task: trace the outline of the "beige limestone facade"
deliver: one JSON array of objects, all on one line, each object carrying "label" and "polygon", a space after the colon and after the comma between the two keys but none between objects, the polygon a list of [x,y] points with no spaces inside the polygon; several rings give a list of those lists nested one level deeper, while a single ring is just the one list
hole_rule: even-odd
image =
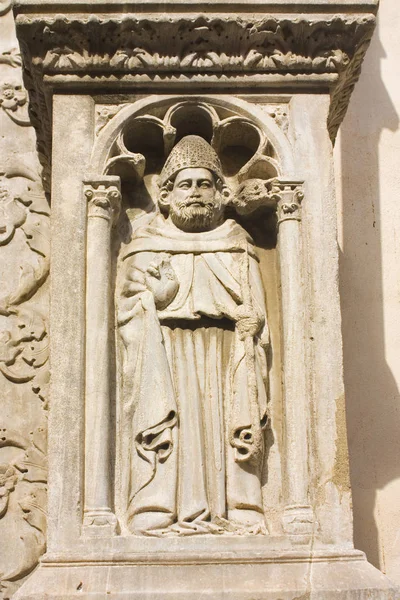
[{"label": "beige limestone facade", "polygon": [[393,600],[399,596],[400,576],[399,452],[398,285],[396,217],[399,99],[396,78],[396,6],[389,0],[381,7],[374,35],[377,0],[236,2],[158,4],[125,0],[92,1],[4,0],[0,4],[0,270],[4,284],[0,293],[0,540],[0,595],[1,599],[194,600],[198,598],[258,600]]},{"label": "beige limestone facade", "polygon": [[338,225],[340,252],[340,279],[346,403],[354,518],[355,545],[366,552],[370,561],[399,584],[400,580],[400,520],[398,499],[400,494],[399,453],[399,388],[400,376],[398,359],[399,343],[398,293],[400,279],[397,236],[398,224],[396,203],[400,190],[397,168],[400,137],[399,126],[400,100],[398,57],[400,50],[397,32],[400,18],[398,3],[392,0],[383,0],[380,5],[377,28],[363,64],[362,74],[354,92],[335,147],[338,199]]}]

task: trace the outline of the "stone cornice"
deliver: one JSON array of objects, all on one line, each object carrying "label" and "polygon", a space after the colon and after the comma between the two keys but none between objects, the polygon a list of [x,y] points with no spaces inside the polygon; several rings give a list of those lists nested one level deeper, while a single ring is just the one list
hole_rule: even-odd
[{"label": "stone cornice", "polygon": [[[294,14],[299,12],[316,14],[322,12],[337,14],[348,12],[376,12],[380,0],[210,0],[175,0],[167,5],[169,13],[174,11],[186,9],[193,13],[197,12],[219,12],[224,5],[232,13],[238,9],[243,13],[253,13],[257,8],[265,13],[272,13],[285,12]],[[58,14],[65,14],[74,12],[89,13],[121,13],[165,12],[165,3],[161,0],[141,0],[140,4],[135,0],[14,0],[14,5],[17,13],[33,14],[43,12]],[[12,0],[1,0],[5,3],[11,3]]]},{"label": "stone cornice", "polygon": [[[80,91],[139,91],[153,93],[161,89],[203,89],[212,83],[215,92],[235,90],[239,93],[247,90],[249,84],[260,93],[278,89],[282,91],[296,88],[331,91],[332,102],[328,125],[333,140],[345,112],[352,89],[358,77],[362,60],[374,29],[377,2],[373,0],[351,0],[334,3],[321,0],[316,2],[282,1],[261,5],[256,1],[250,5],[237,2],[228,6],[225,0],[207,5],[207,14],[190,13],[184,0],[168,4],[169,14],[156,11],[157,3],[144,0],[133,12],[127,12],[131,3],[123,0],[107,2],[72,2],[20,0],[15,7],[17,31],[23,56],[26,83],[31,99],[32,121],[38,131],[39,151],[48,157],[50,140],[50,115],[48,93],[55,87]],[[307,8],[300,16],[298,10]],[[265,12],[273,6],[274,12]],[[215,13],[217,7],[224,12]],[[233,13],[235,7],[239,15]]]},{"label": "stone cornice", "polygon": [[315,19],[300,17],[268,16],[255,20],[245,16],[237,17],[229,14],[218,16],[173,16],[135,17],[128,15],[114,17],[80,16],[33,17],[17,16],[17,26],[20,39],[27,43],[33,64],[47,74],[85,74],[164,73],[195,73],[199,74],[220,73],[303,73],[310,74],[339,73],[346,67],[362,42],[373,31],[374,16],[337,16],[327,19]]}]

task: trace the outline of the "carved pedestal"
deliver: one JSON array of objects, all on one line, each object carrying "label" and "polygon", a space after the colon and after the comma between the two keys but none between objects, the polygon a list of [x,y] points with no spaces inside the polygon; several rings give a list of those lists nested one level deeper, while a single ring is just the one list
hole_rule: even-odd
[{"label": "carved pedestal", "polygon": [[[377,2],[281,2],[236,4],[232,13],[230,4],[171,3],[168,16],[148,1],[133,5],[129,1],[74,3],[21,0],[14,10],[45,173],[51,174],[52,229],[51,280],[51,405],[49,425],[49,506],[47,551],[36,571],[19,590],[15,598],[193,600],[199,597],[235,600],[287,600],[300,597],[324,600],[395,598],[393,585],[352,546],[351,500],[344,420],[335,204],[332,169],[332,145],[374,27]],[[179,197],[188,201],[189,225],[173,216]],[[203,491],[208,498],[207,512],[195,509]],[[212,221],[199,220],[208,203],[213,209]],[[193,511],[192,518],[184,520],[185,500]]]}]

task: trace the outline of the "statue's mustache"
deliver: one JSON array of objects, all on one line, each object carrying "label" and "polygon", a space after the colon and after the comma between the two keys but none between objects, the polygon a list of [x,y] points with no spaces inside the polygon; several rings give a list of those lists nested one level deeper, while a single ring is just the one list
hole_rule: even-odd
[{"label": "statue's mustache", "polygon": [[211,200],[207,201],[197,198],[193,197],[191,197],[187,199],[178,203],[178,208],[183,208],[188,207],[193,205],[197,205],[201,207],[213,207],[216,205],[215,201]]}]

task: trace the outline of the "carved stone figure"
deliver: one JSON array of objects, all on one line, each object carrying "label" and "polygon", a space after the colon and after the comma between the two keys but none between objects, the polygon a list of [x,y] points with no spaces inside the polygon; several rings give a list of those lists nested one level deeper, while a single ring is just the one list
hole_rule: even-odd
[{"label": "carved stone figure", "polygon": [[264,454],[263,431],[267,423],[267,364],[265,351],[269,341],[264,295],[255,247],[249,235],[235,220],[224,217],[231,195],[225,184],[218,155],[205,140],[190,134],[175,145],[160,175],[159,212],[146,217],[123,252],[118,297],[118,324],[124,347],[122,399],[123,405],[123,437],[129,441],[124,453],[128,526],[131,532],[158,535],[235,532],[266,533],[260,480]]}]

